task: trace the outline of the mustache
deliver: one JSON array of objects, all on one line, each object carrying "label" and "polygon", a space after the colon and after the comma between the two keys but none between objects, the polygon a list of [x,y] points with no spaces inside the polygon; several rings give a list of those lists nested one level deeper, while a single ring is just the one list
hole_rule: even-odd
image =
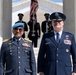
[{"label": "mustache", "polygon": [[14,33],[16,34],[20,33],[18,32]]}]

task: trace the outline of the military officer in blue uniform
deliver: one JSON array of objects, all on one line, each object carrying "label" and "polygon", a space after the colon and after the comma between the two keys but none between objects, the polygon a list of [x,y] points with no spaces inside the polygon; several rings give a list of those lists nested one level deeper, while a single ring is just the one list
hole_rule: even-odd
[{"label": "military officer in blue uniform", "polygon": [[[63,13],[59,12],[55,12],[51,14],[50,19],[52,20],[52,24],[54,31],[50,33],[44,34],[42,39],[39,51],[38,58],[38,66],[37,64],[38,68],[38,71],[39,75],[76,75],[76,47],[74,35],[68,32],[66,32],[63,30],[64,22],[66,18],[66,17]],[[72,62],[71,59],[71,54],[72,56]]]},{"label": "military officer in blue uniform", "polygon": [[23,35],[24,31],[24,23],[16,23],[13,27],[13,31],[14,37],[9,39],[4,40],[2,44],[1,51],[1,55],[0,59],[1,57],[0,62],[0,75],[36,75],[36,66],[34,54],[31,41],[25,38],[24,40],[21,36]]}]

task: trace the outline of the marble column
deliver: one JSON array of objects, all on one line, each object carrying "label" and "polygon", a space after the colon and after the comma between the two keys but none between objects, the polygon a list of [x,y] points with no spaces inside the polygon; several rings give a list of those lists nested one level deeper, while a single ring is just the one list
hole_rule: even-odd
[{"label": "marble column", "polygon": [[12,19],[12,0],[0,0],[0,34],[3,39],[6,39],[11,37],[11,33]]},{"label": "marble column", "polygon": [[74,34],[76,39],[76,0],[63,0],[63,11],[66,16],[66,19],[64,27],[65,30],[70,32]]},{"label": "marble column", "polygon": [[0,0],[0,36],[2,36],[2,8],[3,0]]}]

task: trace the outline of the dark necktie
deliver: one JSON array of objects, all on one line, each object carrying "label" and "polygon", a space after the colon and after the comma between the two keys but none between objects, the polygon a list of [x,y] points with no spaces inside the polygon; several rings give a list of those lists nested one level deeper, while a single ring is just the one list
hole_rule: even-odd
[{"label": "dark necktie", "polygon": [[19,40],[17,40],[17,44],[19,45]]},{"label": "dark necktie", "polygon": [[58,44],[59,42],[59,33],[56,33],[56,40]]}]

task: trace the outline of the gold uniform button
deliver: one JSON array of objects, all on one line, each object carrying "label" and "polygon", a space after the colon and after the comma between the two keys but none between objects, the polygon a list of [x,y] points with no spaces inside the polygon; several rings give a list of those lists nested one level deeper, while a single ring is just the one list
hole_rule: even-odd
[{"label": "gold uniform button", "polygon": [[19,51],[18,53],[20,53]]},{"label": "gold uniform button", "polygon": [[58,54],[57,55],[58,57]]},{"label": "gold uniform button", "polygon": [[20,65],[20,60],[19,63]]},{"label": "gold uniform button", "polygon": [[12,50],[10,48],[10,52],[12,52]]},{"label": "gold uniform button", "polygon": [[68,48],[67,50],[66,48],[66,52],[69,52]]},{"label": "gold uniform button", "polygon": [[20,48],[19,46],[18,48]]},{"label": "gold uniform button", "polygon": [[12,53],[9,54],[12,55]]},{"label": "gold uniform button", "polygon": [[20,56],[17,57],[20,58]]},{"label": "gold uniform button", "polygon": [[19,68],[20,70],[20,65]]},{"label": "gold uniform button", "polygon": [[58,51],[58,48],[57,49]]},{"label": "gold uniform button", "polygon": [[58,64],[58,59],[57,62]]}]

